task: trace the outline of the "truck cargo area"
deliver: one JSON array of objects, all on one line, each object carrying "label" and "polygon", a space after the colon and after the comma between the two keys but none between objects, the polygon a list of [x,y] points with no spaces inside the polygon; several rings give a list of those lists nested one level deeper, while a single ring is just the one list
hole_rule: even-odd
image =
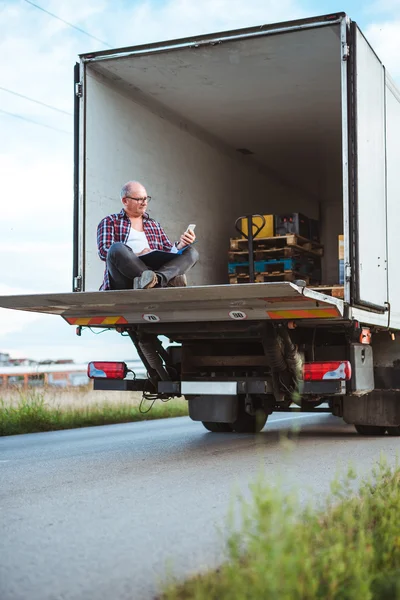
[{"label": "truck cargo area", "polygon": [[163,225],[172,240],[177,239],[190,222],[196,223],[200,261],[190,274],[189,284],[195,286],[224,284],[228,282],[227,257],[229,238],[235,235],[234,223],[239,216],[249,214],[276,214],[299,212],[320,221],[321,241],[324,246],[321,284],[332,285],[339,283],[338,252],[338,235],[343,233],[341,55],[340,24],[327,22],[323,27],[293,30],[275,35],[236,35],[218,42],[180,43],[170,46],[104,55],[85,55],[84,100],[90,110],[83,115],[85,157],[83,173],[79,275],[83,291],[96,291],[101,283],[104,265],[97,256],[96,226],[106,214],[120,211],[119,188],[128,179],[139,179],[152,197],[150,214]]},{"label": "truck cargo area", "polygon": [[[190,417],[214,432],[260,432],[270,412],[297,410],[326,410],[354,425],[364,435],[400,435],[399,373],[400,279],[397,236],[400,228],[398,163],[400,148],[400,94],[357,24],[342,13],[297,21],[81,55],[80,63],[75,66],[75,145],[73,293],[0,297],[1,307],[60,315],[81,334],[82,327],[112,328],[130,338],[148,376],[141,380],[121,361],[90,361],[87,374],[94,380],[94,389],[140,391],[151,401],[182,395],[188,400]],[[149,215],[161,223],[172,241],[178,240],[190,223],[195,223],[199,261],[188,273],[188,287],[98,291],[106,265],[98,258],[97,225],[107,215],[121,212],[120,187],[132,180],[141,181],[150,196]],[[255,215],[267,215],[263,232],[250,243],[244,237]],[[241,238],[234,227],[243,216]]]}]

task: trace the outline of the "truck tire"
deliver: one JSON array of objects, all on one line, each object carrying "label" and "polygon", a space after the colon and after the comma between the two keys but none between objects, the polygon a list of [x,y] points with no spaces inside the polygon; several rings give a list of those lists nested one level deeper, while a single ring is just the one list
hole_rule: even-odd
[{"label": "truck tire", "polygon": [[232,432],[233,430],[233,424],[229,423],[207,422],[203,421],[202,423],[205,428],[209,431],[218,433],[219,432]]},{"label": "truck tire", "polygon": [[267,420],[267,415],[265,411],[261,409],[257,410],[255,415],[250,415],[244,411],[244,407],[238,417],[236,421],[232,424],[233,430],[237,433],[259,433],[263,428]]},{"label": "truck tire", "polygon": [[393,436],[400,436],[400,425],[398,426],[396,426],[388,427],[387,430],[388,435]]},{"label": "truck tire", "polygon": [[321,399],[317,401],[308,400],[302,399],[301,402],[301,407],[303,411],[313,410],[315,408],[326,402],[326,399]]},{"label": "truck tire", "polygon": [[362,435],[367,436],[381,436],[385,435],[386,431],[387,428],[385,426],[381,426],[363,425],[355,424],[354,426],[357,432]]}]

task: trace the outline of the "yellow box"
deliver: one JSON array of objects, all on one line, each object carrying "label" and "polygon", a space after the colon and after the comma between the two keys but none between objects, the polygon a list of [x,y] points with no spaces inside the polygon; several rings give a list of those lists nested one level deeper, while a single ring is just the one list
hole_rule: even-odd
[{"label": "yellow box", "polygon": [[344,258],[344,235],[339,235],[338,238],[338,254],[339,260],[343,260]]},{"label": "yellow box", "polygon": [[[265,219],[265,224],[262,228],[260,232],[254,237],[258,238],[266,238],[274,236],[274,215],[263,215]],[[253,232],[262,225],[262,219],[258,216],[253,216],[252,220],[253,226]],[[240,226],[245,236],[248,235],[248,225],[247,218],[242,218]]]}]

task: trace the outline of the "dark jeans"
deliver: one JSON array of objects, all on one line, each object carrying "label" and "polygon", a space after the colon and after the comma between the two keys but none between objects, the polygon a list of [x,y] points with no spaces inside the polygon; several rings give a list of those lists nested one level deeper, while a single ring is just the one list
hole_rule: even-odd
[{"label": "dark jeans", "polygon": [[[148,269],[144,262],[134,253],[130,247],[121,242],[115,242],[108,250],[106,262],[110,280],[111,289],[117,290],[126,289],[132,289],[133,285],[133,279],[139,276]],[[184,253],[180,254],[163,266],[155,271],[158,277],[162,287],[166,287],[169,281],[178,275],[182,275],[188,272],[195,264],[199,258],[199,254],[195,248],[189,247]]]}]

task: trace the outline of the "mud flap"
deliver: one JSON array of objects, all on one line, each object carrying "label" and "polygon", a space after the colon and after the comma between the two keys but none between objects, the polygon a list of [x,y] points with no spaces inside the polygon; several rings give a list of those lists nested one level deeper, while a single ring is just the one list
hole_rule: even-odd
[{"label": "mud flap", "polygon": [[400,425],[400,392],[384,390],[376,390],[371,393],[361,397],[347,396],[343,398],[343,418],[346,423],[351,424],[392,427]]},{"label": "mud flap", "polygon": [[238,416],[238,395],[218,395],[214,396],[210,395],[205,395],[203,396],[194,396],[188,399],[189,411],[190,418],[195,421],[202,421],[220,423],[231,423],[235,422]]}]

